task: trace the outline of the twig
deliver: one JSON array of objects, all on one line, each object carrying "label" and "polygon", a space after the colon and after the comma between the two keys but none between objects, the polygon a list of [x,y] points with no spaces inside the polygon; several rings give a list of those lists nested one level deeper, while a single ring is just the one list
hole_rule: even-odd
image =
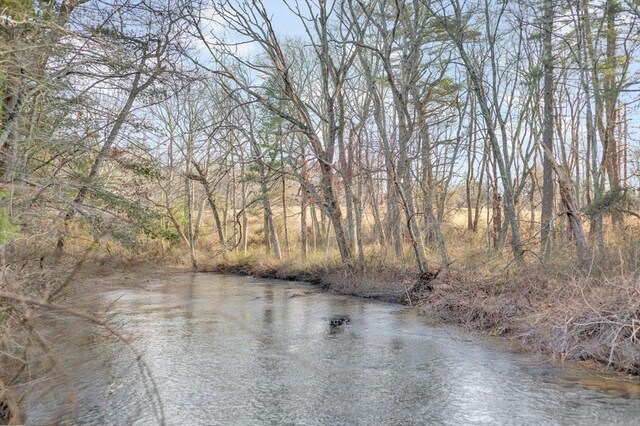
[{"label": "twig", "polygon": [[151,399],[154,414],[160,425],[165,425],[165,417],[161,399],[157,384],[152,375],[149,366],[144,362],[142,354],[132,345],[130,338],[124,335],[111,326],[106,322],[90,314],[62,305],[26,297],[16,294],[0,291],[0,299],[3,299],[19,303],[41,307],[46,309],[65,312],[82,319],[90,323],[98,325],[104,328],[111,334],[120,340],[131,350],[134,355],[142,373],[149,381],[157,400]]},{"label": "twig", "polygon": [[412,301],[410,295],[408,291],[408,287],[404,286],[405,290],[409,303],[409,306],[413,306],[412,303]]}]

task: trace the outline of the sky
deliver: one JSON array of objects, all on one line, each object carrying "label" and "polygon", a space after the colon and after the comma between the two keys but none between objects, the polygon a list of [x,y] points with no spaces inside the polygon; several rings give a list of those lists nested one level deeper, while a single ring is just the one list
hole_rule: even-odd
[{"label": "sky", "polygon": [[[290,10],[284,0],[263,0],[263,3],[271,17],[272,25],[278,36],[282,39],[292,37],[294,38],[299,37],[307,41],[308,38],[303,25],[299,18]],[[630,138],[630,146],[637,146],[639,120],[638,122],[638,103],[632,102],[628,112],[630,120],[629,126]],[[246,43],[238,46],[238,53],[246,58],[254,58],[261,50],[257,43]],[[215,29],[216,34],[229,42],[238,42],[243,39],[239,36],[228,31],[223,24],[220,27]],[[305,0],[293,0],[288,0],[290,5],[295,6],[297,1],[301,3],[300,8],[304,10],[306,7]],[[624,102],[630,100],[628,95],[623,95],[621,100]],[[632,98],[636,94],[631,94]]]},{"label": "sky", "polygon": [[[298,37],[307,38],[304,27],[300,20],[287,6],[284,0],[263,0],[264,5],[271,17],[273,27],[278,37],[283,38]],[[209,31],[229,42],[234,43],[242,41],[242,37],[233,33],[223,22],[220,25],[208,25]],[[237,53],[246,56],[252,56],[259,52],[260,48],[257,43],[242,44],[237,46]],[[209,54],[208,50],[201,41],[195,41],[199,51],[204,55]],[[289,0],[289,3],[295,5],[296,0]],[[216,13],[212,11],[210,13],[212,17]],[[213,37],[209,40],[213,41]]]}]

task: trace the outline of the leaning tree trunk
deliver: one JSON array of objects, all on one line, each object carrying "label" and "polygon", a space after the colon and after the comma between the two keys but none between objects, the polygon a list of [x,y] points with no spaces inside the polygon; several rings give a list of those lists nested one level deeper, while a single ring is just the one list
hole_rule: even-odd
[{"label": "leaning tree trunk", "polygon": [[547,153],[551,161],[551,163],[557,177],[560,195],[565,208],[574,238],[579,261],[581,267],[586,267],[589,263],[589,249],[580,212],[578,207],[578,203],[574,189],[573,183],[565,167],[557,163],[543,143],[543,148]]},{"label": "leaning tree trunk", "polygon": [[333,185],[333,167],[328,161],[322,161],[320,165],[322,186],[324,197],[325,209],[333,227],[337,245],[344,265],[348,267],[352,267],[352,254],[343,225],[342,214],[337,199]]},{"label": "leaning tree trunk", "polygon": [[198,174],[196,177],[192,176],[190,177],[200,182],[204,188],[207,201],[212,211],[214,217],[214,221],[216,226],[217,236],[220,243],[224,245],[225,241],[220,217],[217,205],[215,201],[215,196],[208,179],[207,173],[204,170],[198,163],[192,160],[192,163]]}]

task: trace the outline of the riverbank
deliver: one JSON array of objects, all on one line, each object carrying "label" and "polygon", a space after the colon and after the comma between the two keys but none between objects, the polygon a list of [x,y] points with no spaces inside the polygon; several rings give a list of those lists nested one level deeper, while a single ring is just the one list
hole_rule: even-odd
[{"label": "riverbank", "polygon": [[[497,337],[505,342],[517,343],[517,348],[533,353],[543,353],[561,362],[574,361],[592,367],[639,375],[639,354],[636,332],[640,327],[639,282],[630,278],[619,277],[614,283],[600,279],[554,274],[549,270],[531,268],[494,275],[477,274],[449,269],[425,277],[413,272],[410,265],[368,264],[365,273],[346,273],[338,261],[325,258],[278,260],[264,256],[230,256],[216,263],[201,268],[201,272],[211,272],[306,282],[317,285],[330,292],[414,306],[427,316],[441,323],[458,325],[466,329]],[[172,274],[184,274],[191,270],[183,266],[171,267],[166,263],[111,263],[90,259],[75,274],[61,273],[69,267],[41,271],[21,272],[22,288],[29,288],[33,298],[41,298],[40,292],[50,288],[56,288],[73,278],[67,287],[54,299],[54,303],[83,311],[84,304],[104,291],[123,289],[149,289]],[[4,347],[27,346],[29,336],[20,332],[19,322],[26,318],[37,318],[43,315],[55,317],[64,311],[46,308],[31,309],[25,304],[5,305],[11,315],[2,317]],[[21,366],[5,357],[2,379],[9,389],[0,389],[3,416],[7,422],[13,413],[19,421],[18,402],[25,386],[17,380]],[[47,360],[52,358],[52,348],[36,348],[41,354],[32,351],[29,360],[31,371],[48,370]],[[37,334],[39,326],[46,326],[46,321],[39,320],[31,324]]]},{"label": "riverbank", "polygon": [[202,269],[202,271],[309,282],[332,292],[415,306],[424,314],[442,323],[459,325],[467,329],[512,340],[533,353],[541,353],[561,362],[574,361],[636,376],[640,376],[640,282],[636,276],[620,276],[610,280],[600,278],[559,273],[541,266],[524,268],[495,274],[484,274],[448,269],[423,277],[406,267],[374,266],[364,272],[348,273],[336,262],[327,261],[302,263],[298,260],[277,260],[267,257],[233,256]]},{"label": "riverbank", "polygon": [[279,260],[269,257],[256,257],[250,256],[230,256],[223,260],[208,266],[202,267],[199,271],[259,277],[263,278],[305,282],[320,286],[325,290],[341,294],[374,299],[390,303],[409,304],[414,303],[410,298],[413,288],[419,280],[419,275],[406,269],[391,266],[367,268],[364,272],[350,273],[344,270],[338,261],[324,258],[317,261],[302,262],[297,260]]},{"label": "riverbank", "polygon": [[[477,419],[495,424],[517,423],[628,424],[640,414],[637,398],[620,386],[616,376],[571,367],[557,368],[541,358],[511,350],[506,342],[423,320],[413,309],[325,292],[316,287],[295,282],[247,278],[230,275],[185,272],[156,275],[141,270],[138,275],[126,272],[109,277],[98,277],[78,283],[78,289],[110,289],[94,293],[94,300],[82,309],[91,312],[104,312],[123,335],[131,336],[132,349],[97,329],[69,318],[62,323],[51,323],[46,336],[62,336],[58,357],[64,364],[78,403],[74,412],[59,398],[68,388],[61,382],[51,390],[55,377],[43,377],[25,401],[25,418],[27,424],[102,424],[112,422],[146,424],[222,424],[312,424],[475,423]],[[157,386],[155,397],[135,362],[137,348]],[[336,315],[350,317],[349,323],[342,326],[331,325]],[[153,400],[162,401],[163,413],[154,413]]]}]

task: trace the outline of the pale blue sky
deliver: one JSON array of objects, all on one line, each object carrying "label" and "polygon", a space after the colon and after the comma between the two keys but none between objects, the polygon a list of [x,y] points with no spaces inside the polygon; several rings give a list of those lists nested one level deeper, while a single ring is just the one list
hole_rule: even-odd
[{"label": "pale blue sky", "polygon": [[[272,15],[273,24],[275,29],[280,35],[287,36],[299,36],[303,37],[306,36],[303,26],[300,21],[289,9],[283,0],[265,0],[264,3],[267,9]],[[295,4],[295,0],[290,0],[290,4]]]}]

